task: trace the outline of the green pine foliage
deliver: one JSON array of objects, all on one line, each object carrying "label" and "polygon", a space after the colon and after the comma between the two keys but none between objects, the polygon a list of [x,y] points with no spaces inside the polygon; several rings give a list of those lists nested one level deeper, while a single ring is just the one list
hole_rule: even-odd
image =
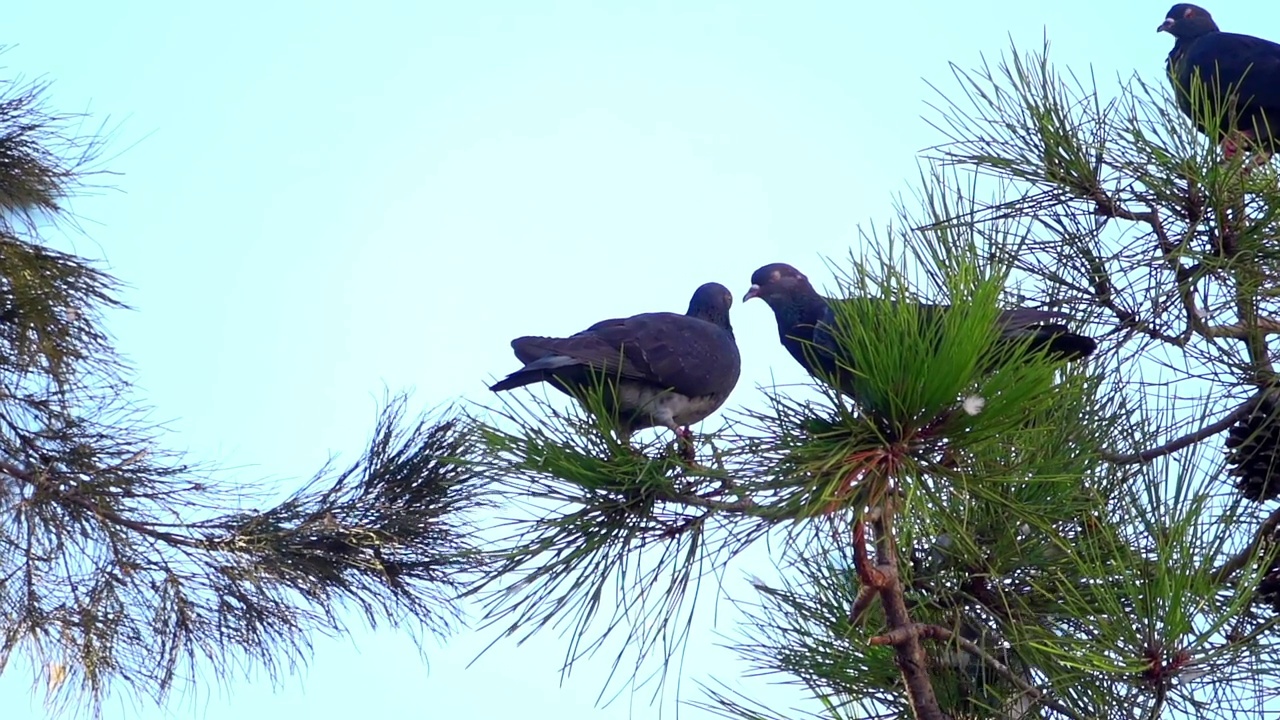
[{"label": "green pine foliage", "polygon": [[[1060,71],[1042,53],[1011,52],[998,60],[955,74],[929,111],[945,141],[925,153],[920,179],[891,222],[872,227],[837,269],[835,334],[857,402],[818,380],[803,387],[739,387],[732,407],[701,427],[690,458],[664,428],[623,438],[611,413],[611,377],[571,400],[553,391],[502,394],[499,406],[408,418],[403,399],[390,400],[361,459],[253,512],[236,512],[219,482],[166,451],[131,399],[129,380],[102,326],[102,311],[122,306],[113,277],[41,240],[35,217],[55,216],[86,174],[97,148],[39,105],[39,87],[0,85],[0,543],[0,667],[22,658],[55,701],[95,709],[115,686],[160,700],[203,666],[284,669],[304,659],[313,633],[346,631],[345,607],[367,619],[445,633],[458,621],[458,601],[475,602],[484,625],[518,641],[546,631],[564,635],[564,671],[611,654],[612,681],[633,688],[669,677],[705,603],[715,602],[747,553],[772,565],[752,568],[750,594],[735,597],[734,647],[752,676],[801,687],[816,718],[1209,718],[1260,714],[1276,683],[1280,561],[1271,472],[1278,437],[1273,339],[1280,331],[1280,183],[1274,165],[1243,153],[1227,160],[1178,110],[1166,85],[1134,78],[1112,86]],[[1028,344],[997,343],[997,313],[1012,306],[1063,310],[1100,345],[1089,360],[1065,363]],[[720,669],[701,669],[701,710],[733,718],[796,718],[730,688]],[[1212,135],[1224,104],[1197,85],[1190,100]]]},{"label": "green pine foliage", "polygon": [[324,468],[304,487],[281,497],[255,482],[223,477],[166,449],[164,433],[137,401],[130,374],[102,323],[104,311],[123,308],[117,281],[87,259],[55,248],[57,230],[67,222],[66,200],[93,179],[105,137],[77,135],[83,119],[48,112],[41,99],[46,86],[0,80],[0,671],[28,673],[51,711],[98,713],[108,697],[162,701],[175,690],[201,689],[198,679],[264,673],[275,680],[306,661],[316,634],[344,632],[352,623],[391,624],[421,637],[446,634],[461,620],[455,597],[477,565],[465,513],[482,502],[464,459],[478,451],[478,440],[464,432],[471,419],[456,408],[412,419],[403,396],[388,397],[365,452],[347,468]]},{"label": "green pine foliage", "polygon": [[[608,645],[623,683],[663,677],[685,638],[700,579],[722,584],[726,564],[754,545],[766,546],[776,578],[753,580],[755,596],[732,598],[742,617],[736,647],[752,673],[804,687],[814,717],[1051,718],[1218,717],[1258,711],[1276,674],[1273,550],[1279,514],[1241,494],[1227,461],[1251,457],[1247,475],[1266,474],[1273,428],[1254,410],[1272,393],[1271,336],[1280,331],[1276,265],[1280,187],[1272,165],[1237,156],[1226,161],[1176,108],[1168,90],[1135,78],[1112,90],[1058,71],[1043,54],[1016,50],[972,72],[954,68],[959,93],[940,93],[931,119],[948,141],[928,151],[916,194],[900,201],[893,223],[870,231],[838,270],[836,340],[852,359],[856,403],[819,381],[807,388],[739,388],[720,429],[698,436],[696,461],[682,460],[665,438],[632,447],[619,444],[591,407],[517,400],[475,422],[486,451],[482,466],[514,513],[487,548],[500,562],[473,593],[487,601],[491,623],[521,637],[558,625],[570,639],[565,670]],[[1030,347],[997,344],[993,321],[1002,307],[1032,306],[1069,312],[1100,345],[1091,359],[1066,364]],[[733,718],[794,718],[716,682],[711,672],[698,707]],[[1253,445],[1229,455],[1222,432],[1246,419]]]}]

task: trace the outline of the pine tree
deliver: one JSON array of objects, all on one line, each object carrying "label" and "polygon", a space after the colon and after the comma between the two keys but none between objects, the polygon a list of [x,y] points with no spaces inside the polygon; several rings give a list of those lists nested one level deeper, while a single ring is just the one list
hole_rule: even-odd
[{"label": "pine tree", "polygon": [[[453,408],[411,419],[404,395],[387,400],[364,455],[346,468],[323,468],[308,484],[282,499],[253,489],[254,478],[225,478],[164,449],[164,436],[135,397],[128,369],[116,353],[103,322],[103,310],[123,307],[116,280],[85,258],[54,249],[52,236],[67,216],[66,203],[95,176],[105,138],[76,134],[83,118],[51,112],[43,104],[44,85],[0,80],[0,672],[24,663],[55,709],[96,711],[111,690],[160,701],[176,687],[195,682],[197,665],[219,679],[264,669],[273,677],[304,660],[316,633],[345,632],[354,607],[368,620],[435,635],[452,629],[459,618],[455,594],[474,567],[464,512],[480,503],[464,459],[476,450],[463,413]],[[264,510],[237,510],[256,499]]]},{"label": "pine tree", "polygon": [[[858,361],[864,401],[857,405],[825,386],[740,388],[721,428],[699,435],[697,462],[684,462],[659,438],[632,451],[616,442],[608,421],[559,400],[513,401],[470,425],[481,448],[478,463],[518,514],[489,549],[497,561],[471,593],[487,603],[487,620],[515,636],[567,627],[570,666],[610,640],[623,640],[638,682],[648,659],[662,669],[685,637],[698,585],[751,545],[768,542],[778,579],[755,581],[756,597],[734,599],[747,611],[737,650],[761,675],[800,682],[831,718],[1135,718],[1258,715],[1280,670],[1275,617],[1280,595],[1273,461],[1279,439],[1272,337],[1280,332],[1280,181],[1273,166],[1239,155],[1228,159],[1176,109],[1170,89],[1138,78],[1104,88],[1055,69],[1044,54],[1016,50],[971,72],[954,67],[959,92],[939,93],[931,120],[948,141],[927,152],[917,193],[900,201],[895,220],[867,233],[840,268],[839,293],[953,303],[958,308],[939,324],[922,323],[910,306],[842,310],[838,340]],[[1088,362],[1064,366],[1025,348],[997,356],[990,327],[998,307],[1015,304],[1060,309],[1082,319],[1101,347]],[[708,685],[700,706],[736,718],[788,718],[746,697]],[[1211,134],[1222,118],[1203,117]]]}]

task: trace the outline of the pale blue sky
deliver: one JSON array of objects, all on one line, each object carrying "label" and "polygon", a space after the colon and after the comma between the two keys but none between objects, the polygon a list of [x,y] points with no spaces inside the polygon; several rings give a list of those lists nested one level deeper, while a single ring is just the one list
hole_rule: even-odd
[{"label": "pale blue sky", "polygon": [[[968,67],[1007,48],[1009,36],[1033,50],[1047,30],[1058,66],[1086,73],[1090,62],[1102,84],[1138,69],[1157,82],[1172,38],[1154,32],[1169,2],[848,2],[365,2],[229,2],[26,3],[5,8],[6,72],[53,79],[52,106],[120,123],[112,168],[118,190],[75,201],[88,237],[73,238],[80,252],[107,260],[138,312],[113,315],[111,328],[138,370],[140,392],[175,429],[170,443],[234,470],[245,481],[307,477],[335,452],[351,460],[370,432],[382,388],[414,387],[420,407],[461,396],[486,399],[485,381],[514,369],[507,341],[517,335],[571,333],[601,318],[659,309],[682,310],[696,285],[717,280],[742,295],[753,268],[787,260],[829,285],[820,257],[845,255],[860,223],[889,219],[892,197],[916,177],[915,153],[939,139],[923,120],[928,79],[948,86],[950,60]],[[629,715],[626,702],[595,710],[602,675],[586,667],[560,687],[556,671],[564,646],[552,636],[520,648],[505,644],[468,671],[461,668],[484,643],[464,634],[420,660],[407,637],[385,631],[319,644],[310,669],[276,693],[265,680],[231,679],[231,692],[144,713],[109,705],[106,718],[454,717],[617,718]],[[771,313],[753,303],[733,310],[745,366],[733,404],[757,401],[756,382],[800,380],[801,372],[777,344]],[[1280,39],[1280,8],[1238,0],[1209,4],[1221,26]],[[734,661],[708,630],[695,635],[683,677],[733,679]],[[0,705],[6,718],[42,717],[39,704],[28,701],[29,678],[11,672],[0,678]],[[634,707],[637,717],[653,716],[645,695]]]}]

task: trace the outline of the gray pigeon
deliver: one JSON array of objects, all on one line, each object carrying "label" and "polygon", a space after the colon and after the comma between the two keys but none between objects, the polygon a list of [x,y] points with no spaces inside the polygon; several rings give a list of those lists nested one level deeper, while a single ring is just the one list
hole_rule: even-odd
[{"label": "gray pigeon", "polygon": [[543,381],[581,401],[584,391],[604,381],[606,408],[617,418],[619,432],[625,443],[634,431],[660,425],[671,429],[683,443],[692,438],[687,426],[700,422],[721,407],[733,390],[740,375],[740,356],[728,316],[733,294],[719,283],[707,283],[696,289],[685,315],[667,312],[645,313],[626,318],[605,320],[567,338],[521,337],[511,341],[512,349],[524,366],[490,387],[495,393]]},{"label": "gray pigeon", "polygon": [[[774,312],[782,344],[799,363],[815,378],[831,382],[837,389],[855,400],[854,376],[844,368],[856,366],[855,359],[847,357],[832,335],[836,320],[832,305],[841,301],[824,298],[816,292],[805,276],[789,264],[775,263],[760,268],[752,276],[752,285],[743,299],[762,298]],[[1001,340],[1016,342],[1029,340],[1033,348],[1048,348],[1050,353],[1065,361],[1086,357],[1097,348],[1092,338],[1070,332],[1064,322],[1071,317],[1060,312],[1018,308],[1000,312],[998,319]],[[922,316],[945,313],[949,305],[921,305]]]}]

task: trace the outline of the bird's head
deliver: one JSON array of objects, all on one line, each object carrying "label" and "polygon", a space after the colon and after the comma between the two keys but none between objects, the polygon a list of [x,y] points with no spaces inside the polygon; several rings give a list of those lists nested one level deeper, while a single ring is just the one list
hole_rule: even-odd
[{"label": "bird's head", "polygon": [[762,299],[771,306],[799,295],[813,294],[814,291],[806,276],[795,268],[784,263],[773,263],[760,268],[752,275],[750,288],[744,296],[744,302],[757,297]]},{"label": "bird's head", "polygon": [[725,286],[714,282],[709,282],[699,287],[692,296],[687,313],[690,317],[698,317],[719,324],[723,321],[727,321],[729,310],[733,303],[733,295]]},{"label": "bird's head", "polygon": [[1184,3],[1173,5],[1162,24],[1157,28],[1157,32],[1167,32],[1179,39],[1194,38],[1213,32],[1217,32],[1218,28],[1208,11],[1196,5]]}]

